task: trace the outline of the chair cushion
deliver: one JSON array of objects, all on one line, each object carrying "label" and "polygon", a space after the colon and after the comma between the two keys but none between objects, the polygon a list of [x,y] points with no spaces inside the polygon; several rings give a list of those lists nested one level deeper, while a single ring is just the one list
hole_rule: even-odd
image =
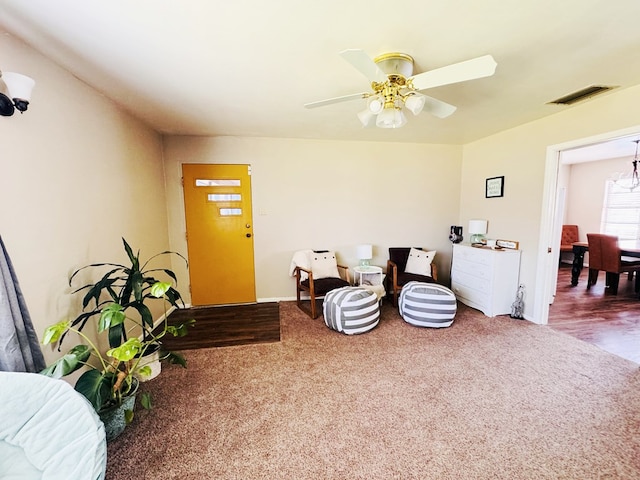
[{"label": "chair cushion", "polygon": [[448,327],[453,323],[457,310],[457,303],[456,298],[452,291],[445,286],[433,283],[411,282],[403,287],[398,301],[399,312],[404,321],[415,326],[437,328]]},{"label": "chair cushion", "polygon": [[402,272],[398,272],[397,279],[397,285],[402,286],[412,281],[427,283],[436,283],[432,276],[419,275],[410,273]]},{"label": "chair cushion", "polygon": [[330,277],[340,277],[338,270],[336,257],[334,252],[313,252],[310,256],[311,269],[314,279],[320,279]]},{"label": "chair cushion", "polygon": [[323,305],[323,312],[325,324],[333,330],[344,333],[349,335],[363,333],[368,331],[374,328],[378,325],[380,317],[378,296],[373,292],[361,287],[343,287],[329,292],[325,297]]},{"label": "chair cushion", "polygon": [[431,276],[431,264],[436,253],[436,251],[425,251],[414,248],[411,248],[409,254],[406,265],[405,270],[406,273],[410,273],[427,276]]},{"label": "chair cushion", "polygon": [[[314,275],[314,291],[315,295],[324,295],[328,292],[334,289],[349,286],[348,282],[340,278],[324,278],[316,279]],[[309,279],[300,282],[302,285],[308,288],[309,286]]]}]

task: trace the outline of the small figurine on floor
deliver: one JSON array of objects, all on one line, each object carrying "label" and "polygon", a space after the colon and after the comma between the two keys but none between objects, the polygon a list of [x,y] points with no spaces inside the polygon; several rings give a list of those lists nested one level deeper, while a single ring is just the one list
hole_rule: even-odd
[{"label": "small figurine on floor", "polygon": [[523,300],[524,296],[524,285],[520,284],[517,291],[516,298],[515,302],[511,306],[512,311],[511,312],[510,317],[516,319],[524,319],[523,312],[524,308],[524,304]]}]

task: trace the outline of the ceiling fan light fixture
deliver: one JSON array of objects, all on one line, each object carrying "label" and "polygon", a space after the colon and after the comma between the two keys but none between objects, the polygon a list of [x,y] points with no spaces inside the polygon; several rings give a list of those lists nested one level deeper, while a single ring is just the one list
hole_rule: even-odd
[{"label": "ceiling fan light fixture", "polygon": [[375,114],[370,111],[370,109],[365,109],[357,114],[358,118],[364,127],[367,127]]},{"label": "ceiling fan light fixture", "polygon": [[376,126],[380,128],[400,128],[407,123],[406,117],[402,111],[398,109],[394,108],[386,108],[378,114],[376,121]]},{"label": "ceiling fan light fixture", "polygon": [[405,105],[408,110],[415,116],[421,113],[425,105],[426,100],[426,96],[416,92],[409,94],[405,99]]},{"label": "ceiling fan light fixture", "polygon": [[10,72],[0,73],[0,115],[7,116],[13,115],[14,107],[22,113],[27,110],[31,95],[35,82],[32,78],[18,73]]},{"label": "ceiling fan light fixture", "polygon": [[369,111],[373,114],[377,114],[381,112],[383,108],[383,101],[382,99],[379,95],[375,95],[368,98],[367,103],[367,107]]}]

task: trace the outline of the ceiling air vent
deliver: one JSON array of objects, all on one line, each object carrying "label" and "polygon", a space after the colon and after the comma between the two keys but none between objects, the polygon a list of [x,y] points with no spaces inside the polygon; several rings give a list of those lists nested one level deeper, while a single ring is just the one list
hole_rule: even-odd
[{"label": "ceiling air vent", "polygon": [[548,104],[570,105],[594,96],[603,93],[617,87],[613,86],[609,86],[593,85],[569,94],[552,101],[548,102]]}]

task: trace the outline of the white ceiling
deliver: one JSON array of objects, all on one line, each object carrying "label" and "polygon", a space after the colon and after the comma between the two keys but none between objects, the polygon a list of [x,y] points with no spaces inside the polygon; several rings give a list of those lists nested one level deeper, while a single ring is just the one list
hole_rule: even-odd
[{"label": "white ceiling", "polygon": [[[179,0],[0,0],[0,26],[29,44],[161,132],[173,134],[251,136],[462,144],[567,109],[547,102],[590,85],[616,85],[621,89],[640,84],[640,64],[638,60],[640,4],[639,0],[521,0],[513,3],[502,0],[409,0],[397,3],[386,0],[309,1],[293,0]],[[373,57],[392,50],[407,53],[415,57],[415,74],[491,53],[498,64],[495,76],[427,90],[426,94],[457,106],[457,112],[443,120],[424,113],[409,117],[407,126],[394,130],[363,128],[355,115],[365,107],[361,99],[310,110],[302,107],[304,103],[369,90],[368,81],[337,54],[347,48],[361,48]],[[11,71],[11,59],[1,58],[0,69]],[[32,102],[37,103],[37,83]]]}]

